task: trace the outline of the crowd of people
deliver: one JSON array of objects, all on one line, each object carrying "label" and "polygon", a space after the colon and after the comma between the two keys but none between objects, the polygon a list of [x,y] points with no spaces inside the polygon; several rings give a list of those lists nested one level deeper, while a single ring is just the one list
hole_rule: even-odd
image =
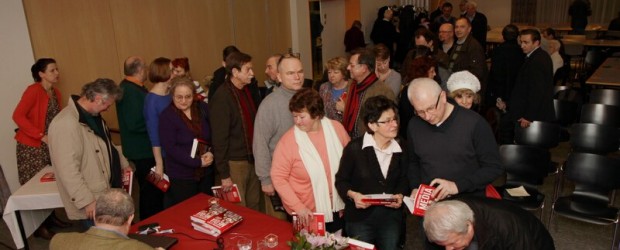
[{"label": "crowd of people", "polygon": [[[227,191],[236,185],[241,196],[241,205],[283,220],[295,212],[302,223],[308,223],[314,213],[324,213],[328,232],[343,230],[347,235],[376,245],[378,249],[396,249],[401,246],[404,229],[403,199],[414,194],[421,183],[435,186],[432,196],[435,202],[423,224],[427,237],[426,246],[477,245],[479,249],[505,249],[486,220],[476,215],[499,212],[528,220],[515,226],[521,234],[518,239],[536,237],[540,240],[520,242],[524,249],[553,249],[553,241],[540,222],[532,215],[500,201],[484,201],[486,187],[504,173],[497,145],[512,143],[515,125],[526,127],[534,120],[549,121],[554,119],[552,95],[553,83],[552,54],[560,52],[560,45],[553,43],[551,54],[541,49],[541,33],[532,29],[520,30],[514,25],[507,25],[502,32],[505,41],[490,56],[492,64],[489,73],[485,52],[487,20],[472,1],[463,1],[461,18],[452,17],[452,4],[440,0],[440,6],[427,18],[428,24],[411,32],[409,49],[399,55],[398,42],[400,30],[390,22],[395,12],[391,7],[381,8],[371,36],[374,46],[368,48],[359,33],[361,24],[357,21],[347,33],[347,50],[347,56],[332,58],[326,62],[327,81],[312,88],[304,87],[305,75],[302,61],[293,54],[274,54],[265,59],[265,88],[260,89],[255,79],[252,57],[233,46],[224,47],[222,62],[208,88],[191,78],[188,58],[157,58],[148,65],[140,56],[127,57],[124,64],[125,78],[118,84],[109,79],[97,79],[84,85],[80,94],[71,96],[65,106],[56,85],[59,81],[58,67],[53,59],[41,58],[32,67],[34,83],[27,89],[13,116],[19,128],[16,135],[20,182],[24,183],[48,163],[54,166],[60,194],[69,219],[78,221],[86,230],[101,223],[102,197],[123,195],[108,192],[121,187],[121,172],[127,169],[133,170],[140,190],[139,217],[143,219],[200,193],[212,194],[211,187],[217,184]],[[112,143],[109,129],[101,114],[116,102],[122,149]],[[169,175],[171,187],[164,193],[145,179],[152,170],[157,179]],[[372,205],[363,199],[371,194],[390,194],[392,201],[384,205]],[[502,116],[496,129],[482,115],[489,110],[497,110]],[[114,226],[123,227],[133,218],[133,211],[123,211],[124,217]],[[446,209],[456,210],[458,216],[443,218]],[[285,212],[274,208],[275,201],[282,201]],[[53,244],[59,245],[68,240],[62,237]],[[153,84],[149,91],[144,84],[147,80]],[[449,221],[435,223],[434,217]],[[514,234],[502,231],[502,236]]]}]

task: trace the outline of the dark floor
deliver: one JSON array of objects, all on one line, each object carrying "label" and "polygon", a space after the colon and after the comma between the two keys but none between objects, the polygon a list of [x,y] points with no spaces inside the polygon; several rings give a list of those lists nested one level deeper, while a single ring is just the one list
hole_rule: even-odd
[{"label": "dark floor", "polygon": [[[555,241],[556,249],[565,250],[589,250],[610,249],[613,229],[613,226],[599,226],[571,220],[555,216],[551,227],[548,226],[549,230]],[[421,234],[419,230],[419,222],[412,216],[407,221],[407,239],[405,249],[422,249]],[[16,249],[7,227],[3,220],[0,223],[0,250],[9,249]],[[570,146],[566,143],[561,143],[558,147],[552,150],[552,160],[559,162],[563,161],[567,156]],[[48,249],[49,242],[40,238],[30,237],[29,241],[31,249],[36,250]],[[547,178],[542,189],[546,196],[551,197],[555,180],[555,175]],[[544,210],[544,221],[546,224],[549,214],[549,210],[551,205],[548,197]],[[563,192],[565,194],[571,191],[571,186],[568,182],[564,187]],[[616,208],[620,206],[620,194],[616,194],[615,204]],[[60,229],[54,228],[53,231],[69,231],[76,230],[76,227],[67,229]],[[62,215],[62,209],[57,213]]]}]

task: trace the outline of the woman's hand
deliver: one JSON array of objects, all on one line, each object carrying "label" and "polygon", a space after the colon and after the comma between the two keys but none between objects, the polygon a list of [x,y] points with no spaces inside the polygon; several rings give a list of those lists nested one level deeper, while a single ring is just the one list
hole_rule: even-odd
[{"label": "woman's hand", "polygon": [[212,153],[211,152],[207,152],[201,156],[201,163],[202,163],[201,167],[207,167],[211,165],[212,165],[213,161],[214,158]]},{"label": "woman's hand", "polygon": [[46,144],[48,144],[48,136],[46,135],[44,135],[41,139],[42,142]]},{"label": "woman's hand", "polygon": [[335,107],[336,109],[339,113],[343,113],[345,108],[345,100],[343,100],[342,96],[341,96],[336,103]]},{"label": "woman's hand", "polygon": [[396,194],[391,197],[397,200],[396,201],[385,205],[386,207],[395,208],[400,208],[402,204],[403,199],[403,195],[401,194]]},{"label": "woman's hand", "polygon": [[156,163],[154,174],[155,172],[155,176],[157,180],[158,181],[159,181],[163,178],[164,174],[164,170],[163,165],[157,165]]},{"label": "woman's hand", "polygon": [[294,212],[297,213],[297,219],[299,220],[299,224],[303,227],[307,226],[311,220],[313,216],[313,215],[312,211],[306,208],[304,208],[302,209]]},{"label": "woman's hand", "polygon": [[362,194],[361,193],[350,190],[349,190],[347,195],[352,199],[353,199],[355,204],[356,208],[361,209],[365,209],[371,205],[367,203],[362,201],[363,197],[364,198],[366,197]]}]

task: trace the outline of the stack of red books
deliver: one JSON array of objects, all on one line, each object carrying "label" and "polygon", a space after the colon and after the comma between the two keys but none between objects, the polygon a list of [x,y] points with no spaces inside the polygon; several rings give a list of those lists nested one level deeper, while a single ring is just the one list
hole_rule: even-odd
[{"label": "stack of red books", "polygon": [[217,237],[219,236],[241,222],[243,220],[242,216],[226,209],[217,204],[212,204],[208,209],[200,211],[190,217],[193,228],[198,231]]},{"label": "stack of red books", "polygon": [[312,219],[311,219],[307,225],[302,225],[299,220],[298,215],[295,213],[292,214],[293,228],[296,233],[304,229],[308,232],[317,235],[323,236],[326,234],[325,227],[325,218],[323,213],[313,213]]}]

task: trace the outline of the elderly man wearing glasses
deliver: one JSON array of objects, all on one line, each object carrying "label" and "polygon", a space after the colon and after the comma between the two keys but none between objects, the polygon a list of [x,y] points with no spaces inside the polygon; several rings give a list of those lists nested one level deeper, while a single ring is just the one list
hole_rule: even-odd
[{"label": "elderly man wearing glasses", "polygon": [[416,116],[410,121],[408,129],[408,154],[410,187],[417,188],[421,183],[438,186],[432,195],[437,200],[441,200],[449,196],[465,193],[470,193],[484,198],[486,185],[492,182],[501,175],[504,171],[499,158],[498,148],[488,123],[479,115],[474,112],[448,102],[446,94],[433,79],[425,78],[419,78],[412,81],[408,89],[409,99],[415,111]]},{"label": "elderly man wearing glasses", "polygon": [[407,156],[409,164],[408,175],[412,196],[420,184],[436,186],[432,196],[438,201],[450,196],[465,194],[481,197],[485,197],[485,187],[501,175],[504,170],[499,157],[498,147],[496,143],[490,127],[483,117],[472,111],[447,102],[447,95],[435,81],[429,78],[417,78],[410,83],[408,89],[408,97],[416,115],[409,122],[407,132]]}]

